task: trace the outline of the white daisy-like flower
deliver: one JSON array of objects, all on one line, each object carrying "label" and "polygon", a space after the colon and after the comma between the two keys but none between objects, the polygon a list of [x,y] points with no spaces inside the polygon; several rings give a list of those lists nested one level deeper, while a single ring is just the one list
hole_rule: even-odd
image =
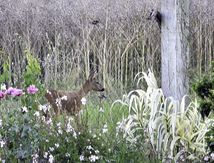
[{"label": "white daisy-like flower", "polygon": [[57,143],[55,143],[55,147],[58,148],[59,146],[59,144]]},{"label": "white daisy-like flower", "polygon": [[84,96],[81,100],[82,105],[86,105],[87,100],[86,99]]},{"label": "white daisy-like flower", "polygon": [[205,156],[204,159],[204,161],[209,161],[209,156]]},{"label": "white daisy-like flower", "polygon": [[102,132],[103,134],[107,132],[108,132],[107,124],[105,124],[102,130]]},{"label": "white daisy-like flower", "polygon": [[62,130],[60,129],[58,129],[58,133],[61,135],[62,134]]},{"label": "white daisy-like flower", "polygon": [[99,154],[99,150],[95,150],[95,153],[98,154]]},{"label": "white daisy-like flower", "polygon": [[36,153],[37,154],[33,154],[32,157],[35,159],[39,157],[40,156]]},{"label": "white daisy-like flower", "polygon": [[101,107],[99,110],[99,112],[104,113],[104,109]]},{"label": "white daisy-like flower", "polygon": [[84,155],[80,155],[79,159],[81,160],[79,161],[84,161],[85,160]]},{"label": "white daisy-like flower", "polygon": [[6,143],[5,141],[1,140],[0,143],[0,147],[3,148]]},{"label": "white daisy-like flower", "polygon": [[32,156],[33,162],[31,163],[38,163],[38,160],[37,160],[39,156],[38,154],[33,154]]},{"label": "white daisy-like flower", "polygon": [[54,147],[49,147],[49,149],[52,153],[54,151]]},{"label": "white daisy-like flower", "polygon": [[49,112],[50,107],[51,106],[47,104],[45,105],[39,105],[39,110],[44,112],[45,114],[48,110]]},{"label": "white daisy-like flower", "polygon": [[54,158],[53,155],[50,154],[49,157],[48,161],[49,163],[53,163],[54,162]]},{"label": "white daisy-like flower", "polygon": [[5,83],[2,83],[0,89],[0,90],[5,91],[6,90],[6,86]]},{"label": "white daisy-like flower", "polygon": [[93,150],[93,147],[90,145],[85,147],[87,148],[85,149],[92,150]]},{"label": "white daisy-like flower", "polygon": [[22,108],[22,112],[27,113],[28,111],[27,107],[25,106],[23,107]]},{"label": "white daisy-like flower", "polygon": [[39,117],[40,115],[39,111],[36,111],[34,114],[34,116]]},{"label": "white daisy-like flower", "polygon": [[98,136],[95,134],[94,133],[93,138],[96,138]]},{"label": "white daisy-like flower", "polygon": [[70,157],[70,154],[68,153],[65,154],[66,157]]},{"label": "white daisy-like flower", "polygon": [[89,158],[89,161],[92,162],[97,162],[95,161],[99,159],[99,157],[95,155],[91,155]]},{"label": "white daisy-like flower", "polygon": [[46,158],[47,160],[48,156],[48,152],[45,152],[44,154],[44,158]]}]

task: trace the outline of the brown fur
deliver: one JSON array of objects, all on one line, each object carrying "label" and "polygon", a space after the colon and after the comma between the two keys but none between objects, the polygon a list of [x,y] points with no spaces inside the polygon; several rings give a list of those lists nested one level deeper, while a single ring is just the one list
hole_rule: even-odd
[{"label": "brown fur", "polygon": [[[93,90],[96,91],[104,91],[104,89],[102,85],[95,80],[95,73],[91,73],[87,81],[83,84],[82,88],[78,91],[65,91],[49,90],[45,95],[46,98],[53,108],[56,114],[58,114],[62,112],[63,111],[65,111],[70,114],[76,116],[78,116],[79,111],[81,110],[81,106],[82,104],[81,99],[86,96],[89,92]],[[57,105],[56,101],[59,101],[58,100],[62,103]],[[63,97],[67,97],[67,100],[64,100]]]}]

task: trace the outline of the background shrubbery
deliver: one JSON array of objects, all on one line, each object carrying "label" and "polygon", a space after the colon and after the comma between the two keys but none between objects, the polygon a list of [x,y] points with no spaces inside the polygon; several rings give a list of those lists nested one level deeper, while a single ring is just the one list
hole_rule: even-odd
[{"label": "background shrubbery", "polygon": [[[119,0],[115,1],[107,0],[83,0],[79,1],[67,0],[53,0],[49,1],[43,0],[27,0],[23,1],[13,0],[0,0],[0,66],[5,59],[9,58],[10,72],[16,72],[12,79],[12,83],[18,84],[25,69],[26,63],[25,49],[30,49],[33,54],[39,58],[42,70],[42,77],[46,85],[53,87],[59,87],[64,89],[73,88],[79,85],[83,79],[87,77],[91,67],[96,67],[100,72],[100,78],[108,89],[112,96],[120,95],[125,89],[133,88],[133,79],[138,72],[145,71],[149,68],[153,68],[154,72],[159,79],[160,75],[160,32],[156,23],[152,21],[147,20],[151,8],[160,9],[160,0],[154,0],[150,1],[146,0]],[[191,35],[189,39],[191,48],[190,50],[191,58],[190,75],[197,73],[201,75],[204,71],[208,71],[213,58],[214,44],[213,32],[214,20],[214,6],[213,1],[209,0],[202,1],[198,0],[191,0],[190,13],[190,29]],[[115,88],[118,88],[115,93]]]}]

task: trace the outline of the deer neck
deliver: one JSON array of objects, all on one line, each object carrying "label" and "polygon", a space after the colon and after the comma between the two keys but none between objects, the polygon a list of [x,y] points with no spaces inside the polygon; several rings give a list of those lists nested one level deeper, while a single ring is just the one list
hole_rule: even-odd
[{"label": "deer neck", "polygon": [[89,86],[88,82],[86,82],[79,91],[78,93],[81,98],[86,96],[91,90]]}]

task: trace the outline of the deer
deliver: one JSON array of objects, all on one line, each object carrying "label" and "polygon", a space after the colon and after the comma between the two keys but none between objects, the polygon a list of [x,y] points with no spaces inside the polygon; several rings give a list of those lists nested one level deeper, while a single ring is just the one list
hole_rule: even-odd
[{"label": "deer", "polygon": [[45,93],[45,97],[50,104],[54,110],[55,114],[58,115],[62,112],[65,112],[73,116],[74,116],[77,125],[80,125],[79,120],[79,113],[81,110],[82,101],[81,101],[89,92],[94,91],[98,92],[102,92],[105,90],[102,84],[97,81],[96,78],[97,75],[95,71],[91,72],[88,78],[79,90],[75,91],[70,91],[52,90],[48,90],[46,94]]}]

